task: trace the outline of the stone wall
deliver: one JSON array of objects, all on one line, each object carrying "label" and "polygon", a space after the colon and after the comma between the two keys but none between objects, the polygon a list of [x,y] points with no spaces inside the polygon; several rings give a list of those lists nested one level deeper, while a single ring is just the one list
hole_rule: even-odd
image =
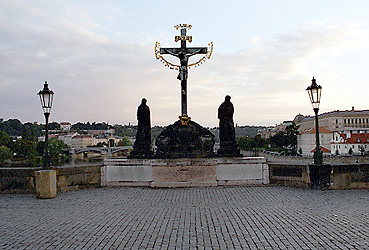
[{"label": "stone wall", "polygon": [[101,185],[101,167],[103,167],[100,164],[96,165],[74,166],[68,166],[60,167],[56,168],[57,172],[57,192],[63,192],[67,191],[81,189],[79,188],[100,187]]},{"label": "stone wall", "polygon": [[[329,177],[330,181],[328,189],[369,189],[369,164],[352,163],[350,164],[339,164],[331,165],[332,169]],[[312,183],[310,179],[311,171],[311,167],[307,164],[295,164],[273,163],[269,163],[270,183],[275,184],[286,186],[305,187],[305,188],[310,187]]]},{"label": "stone wall", "polygon": [[15,168],[0,168],[0,193],[33,193],[35,188],[35,179],[34,172],[42,168],[19,167]]},{"label": "stone wall", "polygon": [[[173,160],[159,160],[152,166],[152,160],[137,160],[136,165],[129,163],[124,159],[107,162],[111,168],[107,172],[107,166],[98,165],[66,166],[55,168],[57,172],[57,192],[62,192],[84,188],[106,186],[145,186],[159,187],[168,186],[172,187],[183,186],[251,185],[259,185],[272,184],[307,188],[311,187],[309,164],[266,163],[262,158],[246,157],[242,159],[225,158],[200,160],[192,159],[183,160],[180,164]],[[369,164],[353,163],[349,164],[333,164],[330,176],[330,189],[353,189],[360,188],[369,189]],[[0,168],[0,193],[35,193],[35,172],[41,168]]]},{"label": "stone wall", "polygon": [[310,180],[309,165],[303,164],[295,164],[273,163],[268,163],[269,167],[269,172],[270,184],[276,184],[286,186],[302,187],[306,188],[310,186]]},{"label": "stone wall", "polygon": [[354,189],[361,188],[369,189],[369,164],[343,164],[339,165],[332,165],[333,170],[331,176],[331,189]]},{"label": "stone wall", "polygon": [[[76,190],[81,188],[96,187],[101,187],[101,169],[102,165],[85,165],[81,166],[65,166],[53,168],[57,171],[57,192],[63,192],[71,190]],[[42,169],[40,168],[0,168],[0,193],[35,193],[35,172]]]}]

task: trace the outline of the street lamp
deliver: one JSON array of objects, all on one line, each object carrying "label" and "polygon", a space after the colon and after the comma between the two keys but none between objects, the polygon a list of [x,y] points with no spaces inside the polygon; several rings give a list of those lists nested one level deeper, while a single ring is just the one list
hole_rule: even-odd
[{"label": "street lamp", "polygon": [[40,98],[41,104],[44,114],[46,122],[45,146],[45,154],[43,166],[47,170],[50,166],[49,154],[48,145],[48,127],[50,112],[52,106],[54,93],[53,91],[49,89],[47,81],[45,81],[43,90],[39,90],[38,94]]},{"label": "street lamp", "polygon": [[316,149],[314,155],[314,164],[319,165],[323,164],[323,158],[320,145],[319,134],[318,114],[321,96],[321,93],[322,87],[316,83],[316,79],[313,77],[311,86],[307,87],[306,91],[308,91],[311,103],[312,104],[315,115],[316,135]]}]

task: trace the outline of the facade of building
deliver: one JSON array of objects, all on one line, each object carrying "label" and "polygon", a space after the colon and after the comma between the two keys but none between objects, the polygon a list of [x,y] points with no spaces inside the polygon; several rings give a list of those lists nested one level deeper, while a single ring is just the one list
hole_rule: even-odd
[{"label": "facade of building", "polygon": [[88,134],[86,135],[77,135],[73,137],[72,138],[72,143],[71,147],[74,148],[85,148],[89,146],[93,146],[95,144],[95,140],[93,136]]},{"label": "facade of building", "polygon": [[[364,134],[369,132],[369,110],[355,110],[353,106],[351,110],[340,111],[338,110],[325,113],[319,115],[319,120],[320,134],[327,133],[327,129],[331,133],[329,145],[327,139],[323,145],[321,137],[321,145],[334,154],[338,151],[342,155],[348,154],[348,151],[351,147],[357,155],[360,152],[357,144],[349,146],[347,142],[347,135]],[[299,128],[300,135],[297,137],[298,143],[297,150],[302,149],[304,155],[307,155],[308,150],[311,148],[315,148],[315,132],[310,135],[314,138],[312,140],[305,138],[307,137],[306,132],[309,130],[315,130],[315,116],[304,116],[300,114],[295,117],[294,121]],[[324,133],[322,129],[325,129]]]},{"label": "facade of building", "polygon": [[[308,128],[301,131],[300,132],[298,136],[297,134],[297,149],[299,153],[299,151],[305,156],[312,156],[314,151],[315,151],[316,145],[316,129],[314,128]],[[319,130],[320,141],[321,149],[323,153],[331,153],[331,143],[333,136],[333,132],[327,129],[320,127]]]},{"label": "facade of building", "polygon": [[[354,107],[351,110],[341,111],[338,110],[325,113],[319,115],[319,127],[322,127],[334,132],[344,133],[348,132],[353,133],[369,133],[369,110],[355,110]],[[296,125],[300,126],[298,131],[301,131],[308,128],[315,127],[315,116],[305,116],[299,115],[295,117],[295,121]]]},{"label": "facade of building", "polygon": [[95,146],[100,143],[104,143],[105,145],[109,145],[112,147],[120,145],[118,144],[124,139],[121,137],[119,137],[112,135],[111,130],[108,134],[106,130],[105,132],[107,133],[98,136],[94,136],[90,134],[84,135],[83,135],[76,133],[61,134],[58,138],[61,140],[71,148],[83,148],[93,146]]},{"label": "facade of building", "polygon": [[71,129],[71,123],[69,122],[60,122],[60,127],[61,131],[70,131]]},{"label": "facade of building", "polygon": [[360,155],[365,154],[368,150],[369,152],[369,133],[356,133],[350,134],[352,133],[341,134],[337,132],[335,132],[333,136],[333,140],[331,144],[331,150],[332,154],[341,155]]}]

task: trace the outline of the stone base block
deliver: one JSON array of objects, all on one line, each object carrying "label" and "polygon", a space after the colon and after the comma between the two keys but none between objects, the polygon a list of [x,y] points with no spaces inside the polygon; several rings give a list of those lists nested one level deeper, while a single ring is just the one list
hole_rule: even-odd
[{"label": "stone base block", "polygon": [[178,187],[201,186],[216,185],[216,165],[215,161],[207,160],[195,160],[185,159],[183,160],[162,160],[162,165],[153,166],[153,181],[152,186],[156,187],[168,185],[171,187],[178,186]]},{"label": "stone base block", "polygon": [[152,188],[174,188],[193,187],[215,187],[218,185],[217,181],[212,181],[206,182],[202,181],[204,182],[152,182],[151,185]]},{"label": "stone base block", "polygon": [[39,198],[55,198],[57,194],[57,184],[56,171],[54,170],[41,170],[35,172],[36,190],[36,197]]},{"label": "stone base block", "polygon": [[180,187],[209,187],[221,185],[262,185],[269,184],[269,169],[265,159],[261,157],[240,157],[238,158],[206,158],[164,159],[151,159],[147,160],[133,159],[120,159],[107,161],[102,169],[101,182],[102,186],[147,186],[156,188],[165,187],[171,188]]}]

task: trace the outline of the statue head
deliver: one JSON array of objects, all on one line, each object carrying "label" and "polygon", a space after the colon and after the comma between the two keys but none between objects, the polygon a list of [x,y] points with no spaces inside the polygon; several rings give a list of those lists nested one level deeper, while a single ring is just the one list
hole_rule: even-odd
[{"label": "statue head", "polygon": [[143,99],[142,97],[141,104],[146,105],[147,101],[144,97]]},{"label": "statue head", "polygon": [[231,98],[228,94],[225,98],[225,102],[230,102]]}]

